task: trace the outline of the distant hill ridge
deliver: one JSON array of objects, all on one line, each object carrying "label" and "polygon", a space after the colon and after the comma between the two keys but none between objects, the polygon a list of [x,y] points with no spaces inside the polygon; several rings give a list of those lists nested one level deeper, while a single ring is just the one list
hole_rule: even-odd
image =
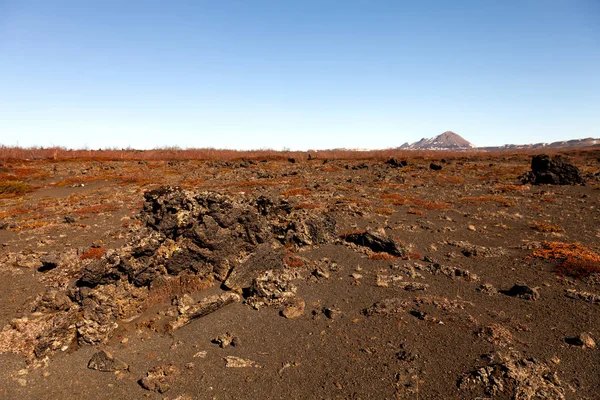
[{"label": "distant hill ridge", "polygon": [[416,150],[462,150],[475,149],[474,145],[457,134],[451,131],[447,131],[433,138],[428,139],[424,138],[417,142],[411,144],[407,143],[403,144],[399,149]]},{"label": "distant hill ridge", "polygon": [[573,148],[596,147],[600,147],[600,139],[591,138],[577,139],[547,143],[523,144],[524,145],[512,144],[508,144],[501,146],[477,147],[459,135],[451,131],[447,131],[433,138],[424,138],[411,144],[405,143],[398,149],[409,150],[481,150],[485,151],[504,150],[537,149],[550,149]]}]

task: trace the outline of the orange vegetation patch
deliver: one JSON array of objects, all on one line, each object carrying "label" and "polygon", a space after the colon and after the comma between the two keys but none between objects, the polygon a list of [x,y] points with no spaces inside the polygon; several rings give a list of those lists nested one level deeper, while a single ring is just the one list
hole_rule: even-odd
[{"label": "orange vegetation patch", "polygon": [[424,200],[416,199],[412,199],[411,202],[414,206],[417,206],[422,207],[428,210],[431,210],[446,209],[451,207],[451,204],[443,202],[426,201]]},{"label": "orange vegetation patch", "polygon": [[75,211],[76,213],[81,214],[96,214],[113,211],[116,211],[120,209],[120,207],[114,205],[106,204],[99,204],[95,205],[81,208]]},{"label": "orange vegetation patch", "polygon": [[556,233],[561,232],[564,230],[560,227],[546,222],[534,222],[530,224],[531,228],[539,232],[550,233]]},{"label": "orange vegetation patch", "polygon": [[312,194],[311,190],[304,188],[293,188],[285,191],[280,194],[283,196],[287,196],[285,197],[294,196],[306,196]]},{"label": "orange vegetation patch", "polygon": [[305,260],[288,252],[284,257],[284,261],[285,265],[289,268],[299,268],[304,266],[305,264]]},{"label": "orange vegetation patch", "polygon": [[560,261],[555,270],[559,275],[568,276],[581,279],[596,273],[600,273],[600,255],[585,247],[578,243],[548,242],[542,242],[542,248],[534,251],[531,256],[546,260],[556,260]]},{"label": "orange vegetation patch", "polygon": [[510,207],[515,205],[515,203],[503,197],[499,196],[481,196],[477,197],[463,197],[458,200],[473,203],[480,203],[495,202],[502,206],[506,207]]},{"label": "orange vegetation patch", "polygon": [[32,222],[20,225],[19,226],[12,229],[10,230],[15,231],[19,231],[29,229],[34,229],[44,227],[50,225],[54,224],[53,223],[48,221],[35,221],[33,222]]},{"label": "orange vegetation patch", "polygon": [[99,259],[106,253],[106,249],[101,247],[91,247],[90,249],[80,255],[80,259],[84,260],[93,259]]},{"label": "orange vegetation patch", "polygon": [[424,215],[425,213],[424,211],[416,209],[410,209],[406,212],[409,214],[418,215]]},{"label": "orange vegetation patch", "polygon": [[31,192],[35,189],[33,186],[23,182],[17,181],[0,181],[0,196],[12,196],[24,194]]},{"label": "orange vegetation patch", "polygon": [[385,193],[381,195],[382,200],[383,199],[388,203],[390,203],[394,205],[405,205],[409,203],[409,198],[406,196],[396,193]]},{"label": "orange vegetation patch", "polygon": [[392,215],[394,212],[394,210],[388,207],[379,207],[381,208],[376,208],[375,211],[377,214],[384,215]]}]

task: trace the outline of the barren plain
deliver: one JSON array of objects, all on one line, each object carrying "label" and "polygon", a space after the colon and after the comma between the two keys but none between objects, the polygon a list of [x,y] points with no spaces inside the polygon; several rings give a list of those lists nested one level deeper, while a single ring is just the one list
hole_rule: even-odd
[{"label": "barren plain", "polygon": [[438,153],[348,160],[310,156],[206,160],[128,160],[109,159],[4,160],[0,172],[0,399],[132,399],[143,398],[192,399],[384,399],[600,399],[600,232],[600,150],[566,153],[585,183],[560,185],[523,183],[532,161],[529,154],[491,153]]}]

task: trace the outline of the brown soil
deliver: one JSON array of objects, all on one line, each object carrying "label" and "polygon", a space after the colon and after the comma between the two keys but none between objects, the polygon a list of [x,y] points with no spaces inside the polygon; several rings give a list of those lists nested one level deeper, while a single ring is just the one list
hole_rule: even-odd
[{"label": "brown soil", "polygon": [[[600,192],[598,152],[570,154],[588,183],[584,186],[522,185],[519,177],[529,170],[531,159],[522,155],[454,158],[408,159],[408,166],[400,167],[377,160],[213,161],[110,161],[16,162],[3,165],[6,171],[28,168],[32,175],[18,178],[37,187],[34,192],[0,198],[0,390],[0,398],[17,399],[257,398],[466,399],[478,398],[517,399],[549,398],[600,399],[600,352],[585,337],[600,342],[600,278],[596,255],[600,253]],[[96,260],[81,255],[120,252],[152,230],[142,212],[145,192],[166,185],[181,186],[190,197],[204,192],[217,193],[244,204],[264,196],[290,206],[291,212],[266,222],[280,224],[287,214],[298,224],[326,215],[336,219],[333,237],[325,230],[308,238],[300,235],[273,240],[273,247],[238,242],[244,254],[227,259],[231,267],[255,270],[252,283],[267,270],[293,272],[292,290],[281,299],[249,298],[251,287],[240,283],[241,302],[226,305],[171,331],[168,327],[177,317],[178,304],[228,292],[227,270],[169,271],[168,280],[197,274],[201,282],[157,295],[151,283],[134,287],[155,296],[115,322],[119,325],[102,340],[82,343],[81,332],[71,341],[39,356],[30,350],[45,338],[14,336],[15,324],[28,325],[51,311],[33,311],[48,290],[72,296],[72,303],[84,310],[86,293],[80,279]],[[129,369],[105,372],[88,368],[88,361],[101,349],[127,364]],[[282,265],[264,266],[249,256],[268,250],[285,256]],[[156,367],[165,372],[159,385],[145,384],[149,391],[138,382]],[[56,266],[42,262],[47,255],[66,255]],[[234,346],[211,343],[218,337],[235,337]],[[565,269],[583,258],[585,271]],[[376,252],[360,244],[381,239]],[[179,249],[188,249],[186,242],[174,237]],[[101,281],[98,291],[118,283]],[[52,318],[67,314],[63,309],[56,309]],[[429,169],[430,162],[443,166],[441,170]]]}]

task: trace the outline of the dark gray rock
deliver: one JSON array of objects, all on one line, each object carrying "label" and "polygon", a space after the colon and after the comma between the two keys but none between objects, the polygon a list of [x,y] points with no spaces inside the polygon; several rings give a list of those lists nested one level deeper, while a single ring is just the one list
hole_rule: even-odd
[{"label": "dark gray rock", "polygon": [[522,183],[529,183],[535,185],[545,184],[556,185],[585,185],[585,180],[577,167],[568,162],[560,156],[551,157],[548,155],[543,154],[534,156],[531,163],[531,170],[521,177]]},{"label": "dark gray rock", "polygon": [[105,350],[101,350],[93,355],[88,364],[88,368],[96,370],[103,372],[111,372],[123,370],[128,370],[129,366],[124,362],[119,359],[112,356],[112,354]]}]

